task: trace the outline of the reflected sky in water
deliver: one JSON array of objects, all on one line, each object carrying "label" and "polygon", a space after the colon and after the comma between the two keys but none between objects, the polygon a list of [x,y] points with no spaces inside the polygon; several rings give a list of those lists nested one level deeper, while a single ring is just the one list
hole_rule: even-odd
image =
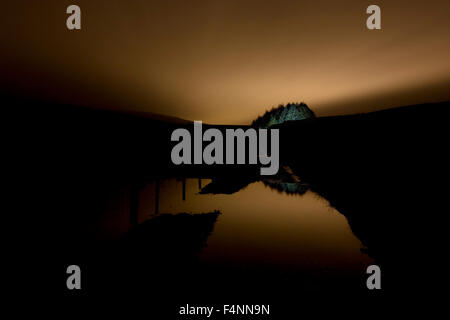
[{"label": "reflected sky in water", "polygon": [[[162,180],[159,186],[159,213],[175,213],[185,212],[192,213],[209,212],[220,209],[221,213],[206,246],[200,254],[200,260],[208,264],[236,266],[264,266],[277,269],[304,270],[318,272],[359,273],[374,261],[361,251],[362,244],[353,234],[344,216],[329,206],[328,202],[310,190],[303,195],[290,195],[276,191],[260,182],[252,183],[242,190],[231,195],[209,195],[199,194],[199,179],[186,179],[185,201],[183,200],[182,181],[176,179]],[[139,193],[139,223],[155,216],[155,199],[156,183],[149,183]],[[200,185],[204,186],[212,180],[202,180]]]}]

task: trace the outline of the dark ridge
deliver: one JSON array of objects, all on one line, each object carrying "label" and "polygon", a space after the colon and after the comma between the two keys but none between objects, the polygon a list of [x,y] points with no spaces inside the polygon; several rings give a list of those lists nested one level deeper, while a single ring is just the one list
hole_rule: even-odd
[{"label": "dark ridge", "polygon": [[[311,190],[321,195],[334,207],[347,218],[352,231],[361,241],[366,251],[384,271],[385,289],[434,288],[437,280],[433,275],[439,266],[430,262],[435,261],[445,249],[445,229],[443,208],[447,208],[448,157],[447,150],[449,131],[447,122],[450,114],[450,102],[444,102],[402,107],[363,114],[315,118],[301,121],[290,121],[277,126],[280,130],[280,162],[290,167],[295,175],[310,185]],[[414,270],[405,269],[412,256],[414,258]],[[431,277],[418,277],[415,269]],[[416,278],[416,282],[408,283],[411,278]]]}]

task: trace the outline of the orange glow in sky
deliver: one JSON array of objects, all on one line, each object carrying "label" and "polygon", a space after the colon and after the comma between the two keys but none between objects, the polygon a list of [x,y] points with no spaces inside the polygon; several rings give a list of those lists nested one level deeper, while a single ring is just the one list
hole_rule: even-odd
[{"label": "orange glow in sky", "polygon": [[2,37],[1,64],[4,73],[2,81],[16,88],[62,101],[95,107],[151,112],[212,123],[245,124],[273,106],[289,102],[305,102],[319,115],[325,115],[365,111],[405,104],[449,100],[450,70],[450,1],[376,1],[381,8],[382,30],[368,30],[365,26],[367,1],[243,1],[239,0],[179,1],[76,1],[82,12],[82,30],[70,31],[65,28],[66,8],[72,2],[59,0],[42,3],[35,1],[12,1],[4,6],[6,28],[1,28]]}]

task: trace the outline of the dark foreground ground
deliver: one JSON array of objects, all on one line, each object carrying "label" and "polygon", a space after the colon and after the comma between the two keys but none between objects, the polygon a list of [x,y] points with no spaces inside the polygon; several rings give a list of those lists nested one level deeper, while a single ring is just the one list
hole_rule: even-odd
[{"label": "dark foreground ground", "polygon": [[[146,308],[151,319],[176,318],[176,307],[187,303],[206,304],[243,303],[272,304],[272,319],[296,318],[310,308],[318,315],[350,313],[363,308],[380,308],[387,303],[396,305],[400,301],[438,301],[443,298],[439,291],[446,287],[447,217],[447,160],[449,103],[429,104],[392,109],[369,114],[311,119],[280,125],[281,162],[346,217],[352,230],[383,271],[383,290],[376,292],[366,290],[364,281],[353,284],[354,279],[324,280],[327,290],[315,291],[301,289],[308,280],[300,275],[279,276],[263,270],[255,273],[221,267],[205,267],[197,264],[196,254],[204,245],[220,212],[212,212],[194,216],[181,213],[175,216],[163,215],[152,221],[135,226],[120,239],[102,239],[88,227],[101,199],[110,197],[114,189],[124,185],[138,189],[141,184],[166,176],[197,176],[219,179],[237,189],[259,178],[254,167],[210,168],[175,168],[170,165],[170,133],[174,128],[187,123],[68,107],[31,106],[26,101],[7,100],[11,114],[5,117],[7,133],[7,178],[5,183],[8,208],[5,215],[14,221],[6,224],[6,258],[4,263],[10,270],[7,276],[13,283],[16,293],[33,293],[35,298],[79,303],[88,301],[126,304]],[[77,261],[86,274],[83,290],[79,292],[67,291],[65,267]],[[31,287],[27,274],[31,271],[36,274]]]}]

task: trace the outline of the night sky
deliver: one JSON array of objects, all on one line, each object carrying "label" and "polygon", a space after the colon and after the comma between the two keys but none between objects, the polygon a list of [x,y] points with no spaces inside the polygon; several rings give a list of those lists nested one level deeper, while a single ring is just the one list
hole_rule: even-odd
[{"label": "night sky", "polygon": [[[319,115],[327,115],[360,112],[416,103],[450,100],[450,1],[355,1],[300,1],[194,0],[190,1],[92,0],[16,1],[2,2],[0,67],[2,88],[28,96],[91,107],[150,112],[213,123],[236,124],[248,123],[269,108],[288,102],[305,102]],[[70,32],[66,27],[66,7],[71,4],[80,5],[82,13],[82,30]],[[382,30],[366,29],[366,7],[374,3],[381,7]]]}]

